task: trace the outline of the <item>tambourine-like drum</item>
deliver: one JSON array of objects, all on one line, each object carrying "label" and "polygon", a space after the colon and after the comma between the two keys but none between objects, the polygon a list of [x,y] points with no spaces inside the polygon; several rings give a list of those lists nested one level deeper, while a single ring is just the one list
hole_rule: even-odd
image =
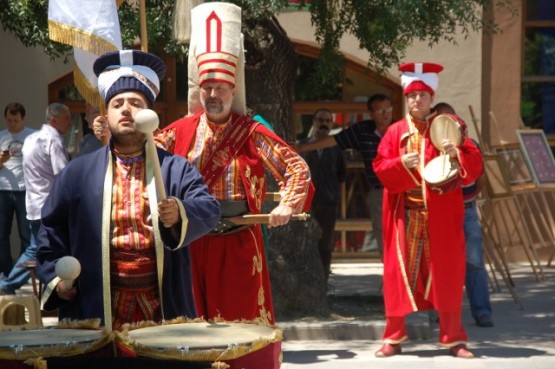
[{"label": "tambourine-like drum", "polygon": [[40,329],[9,331],[2,331],[0,334],[0,368],[7,369],[31,368],[25,362],[39,359],[48,361],[47,357],[65,357],[85,354],[93,352],[103,347],[111,340],[110,336],[101,331],[96,330],[74,329],[62,329],[47,328]]},{"label": "tambourine-like drum", "polygon": [[458,116],[450,114],[440,114],[432,120],[430,127],[430,138],[434,146],[439,150],[443,150],[441,143],[443,139],[448,139],[456,146],[460,146],[464,141],[467,135],[467,128],[465,123]]},{"label": "tambourine-like drum", "polygon": [[450,159],[449,155],[439,155],[426,164],[424,169],[423,178],[432,190],[441,194],[449,192],[461,186],[462,182],[462,178],[460,174],[458,162]]},{"label": "tambourine-like drum", "polygon": [[279,369],[281,361],[281,347],[282,333],[280,329],[270,326],[246,323],[216,322],[194,322],[190,323],[169,324],[136,329],[128,332],[128,340],[125,344],[139,357],[145,357],[169,360],[222,362],[228,365],[230,369]]}]

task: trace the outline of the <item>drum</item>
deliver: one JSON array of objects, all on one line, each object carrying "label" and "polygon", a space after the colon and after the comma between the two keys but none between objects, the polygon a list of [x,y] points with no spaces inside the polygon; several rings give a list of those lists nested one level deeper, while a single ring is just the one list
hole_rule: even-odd
[{"label": "drum", "polygon": [[30,368],[24,361],[51,357],[59,357],[79,355],[93,352],[105,346],[111,339],[109,335],[97,330],[73,329],[58,329],[50,328],[48,329],[37,329],[10,331],[3,331],[0,335],[0,365],[3,369]]},{"label": "drum", "polygon": [[170,360],[193,361],[223,362],[228,365],[230,369],[279,369],[281,361],[281,350],[282,330],[270,326],[246,323],[216,322],[192,322],[148,327],[129,331],[126,344],[138,357],[144,357]]},{"label": "drum", "polygon": [[432,120],[430,127],[430,138],[432,143],[438,150],[442,151],[443,149],[441,143],[443,139],[448,139],[456,146],[460,146],[464,141],[467,135],[467,128],[465,122],[456,115],[448,114],[440,114]]},{"label": "drum", "polygon": [[457,161],[450,159],[449,155],[439,155],[426,164],[424,169],[423,178],[430,188],[434,191],[441,194],[452,191],[461,186],[462,182],[462,178],[459,172],[459,166]]}]

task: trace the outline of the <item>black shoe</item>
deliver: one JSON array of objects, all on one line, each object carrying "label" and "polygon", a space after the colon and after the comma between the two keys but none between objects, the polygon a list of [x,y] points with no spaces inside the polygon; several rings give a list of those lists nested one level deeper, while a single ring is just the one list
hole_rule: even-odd
[{"label": "black shoe", "polygon": [[490,316],[484,315],[476,318],[475,319],[477,326],[482,327],[493,327],[494,325],[494,324]]}]

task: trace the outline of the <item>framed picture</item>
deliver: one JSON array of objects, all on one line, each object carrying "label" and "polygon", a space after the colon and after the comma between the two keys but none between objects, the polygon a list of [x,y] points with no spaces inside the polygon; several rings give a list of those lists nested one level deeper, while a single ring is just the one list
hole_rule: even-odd
[{"label": "framed picture", "polygon": [[514,145],[499,147],[495,149],[495,150],[501,161],[505,171],[508,175],[509,184],[516,188],[529,185],[535,187],[535,184],[521,149],[518,143],[515,143]]},{"label": "framed picture", "polygon": [[544,132],[538,129],[520,129],[516,131],[524,156],[533,179],[537,186],[555,186],[555,159]]},{"label": "framed picture", "polygon": [[512,193],[507,173],[500,157],[496,154],[488,154],[483,156],[484,170],[488,195],[492,198],[508,196]]}]

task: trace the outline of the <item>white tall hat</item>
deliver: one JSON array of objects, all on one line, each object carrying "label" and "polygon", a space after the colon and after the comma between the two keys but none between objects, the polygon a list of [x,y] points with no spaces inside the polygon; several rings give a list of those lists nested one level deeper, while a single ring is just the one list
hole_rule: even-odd
[{"label": "white tall hat", "polygon": [[[209,2],[197,6],[191,10],[191,40],[189,48],[188,70],[189,88],[189,100],[197,98],[199,89],[205,82],[226,82],[234,87],[236,93],[232,105],[232,110],[237,113],[246,114],[243,36],[241,32],[241,8],[233,4],[218,2]],[[190,100],[189,106],[195,106]]]}]

